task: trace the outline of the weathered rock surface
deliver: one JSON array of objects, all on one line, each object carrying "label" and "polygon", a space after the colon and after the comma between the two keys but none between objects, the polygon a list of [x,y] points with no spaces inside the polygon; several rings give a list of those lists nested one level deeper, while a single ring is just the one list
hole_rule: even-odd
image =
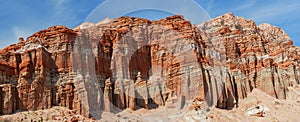
[{"label": "weathered rock surface", "polygon": [[15,86],[11,84],[3,84],[1,85],[0,86],[0,95],[1,93],[0,100],[0,104],[1,114],[9,114],[15,111],[16,109],[17,111],[17,96],[16,98],[17,94],[17,90]]},{"label": "weathered rock surface", "polygon": [[281,29],[267,24],[257,25],[253,22],[229,13],[196,26],[192,24],[181,16],[176,15],[157,21],[150,21],[146,19],[127,17],[121,17],[113,20],[107,19],[96,24],[90,23],[85,23],[73,29],[69,29],[63,26],[54,26],[36,33],[25,40],[21,38],[18,43],[0,50],[0,107],[0,114],[9,114],[19,110],[33,110],[46,109],[56,106],[64,106],[79,114],[89,117],[100,117],[102,112],[118,112],[128,108],[135,110],[142,108],[149,109],[154,109],[160,106],[185,106],[185,101],[197,98],[207,101],[208,106],[215,105],[220,108],[226,109],[238,106],[239,99],[247,98],[247,93],[257,88],[277,98],[286,98],[288,86],[299,84],[299,50]]},{"label": "weathered rock surface", "polygon": [[203,33],[204,41],[209,44],[208,49],[218,47],[222,50],[217,49],[222,55],[226,65],[226,71],[224,72],[225,84],[225,91],[222,92],[222,97],[218,102],[218,107],[223,108],[233,107],[233,103],[238,104],[238,99],[247,97],[247,92],[251,92],[253,88],[258,88],[267,93],[277,98],[286,98],[287,87],[292,85],[299,84],[298,76],[299,77],[298,69],[299,65],[298,61],[299,51],[298,47],[294,46],[287,34],[282,30],[276,27],[267,24],[263,24],[258,26],[252,21],[246,20],[243,18],[234,16],[232,13],[229,13],[202,24],[198,26]]}]

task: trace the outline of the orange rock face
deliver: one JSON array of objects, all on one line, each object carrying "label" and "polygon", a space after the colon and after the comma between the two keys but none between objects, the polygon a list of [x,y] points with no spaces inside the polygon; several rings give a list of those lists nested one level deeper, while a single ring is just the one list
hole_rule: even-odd
[{"label": "orange rock face", "polygon": [[84,116],[99,118],[102,111],[116,112],[128,108],[135,110],[140,108],[153,109],[163,106],[171,106],[177,103],[184,105],[185,101],[197,98],[206,101],[209,106],[215,105],[220,108],[229,108],[238,106],[238,100],[247,97],[247,93],[256,87],[277,98],[286,98],[287,86],[299,84],[299,50],[282,30],[267,24],[257,25],[252,21],[246,20],[229,13],[196,26],[192,24],[181,16],[173,16],[157,21],[150,21],[146,19],[127,17],[123,17],[96,24],[85,23],[73,29],[69,29],[63,26],[54,26],[36,33],[25,40],[21,39],[18,43],[0,50],[0,97],[0,114],[8,114],[20,110],[34,110],[51,108],[53,106],[65,106]]}]

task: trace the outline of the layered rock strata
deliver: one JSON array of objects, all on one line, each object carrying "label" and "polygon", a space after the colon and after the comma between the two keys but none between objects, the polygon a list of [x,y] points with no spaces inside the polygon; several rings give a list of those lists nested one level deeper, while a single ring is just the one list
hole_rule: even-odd
[{"label": "layered rock strata", "polygon": [[19,42],[0,50],[0,114],[9,114],[19,110],[31,110],[46,109],[56,106],[64,106],[88,117],[100,117],[102,111],[117,112],[129,108],[133,110],[142,108],[153,109],[163,106],[176,106],[183,107],[186,100],[199,99],[206,100],[209,106],[215,105],[220,108],[227,108],[238,107],[238,100],[245,98],[252,89],[257,88],[277,98],[285,99],[288,86],[299,84],[299,50],[284,31],[268,24],[262,24],[258,26],[252,21],[229,13],[195,26],[181,16],[177,15],[156,21],[150,21],[146,19],[129,17],[122,17],[112,20],[107,19],[97,24],[85,23],[73,29],[69,29],[63,26],[54,26],[36,33],[24,40],[20,38]]}]

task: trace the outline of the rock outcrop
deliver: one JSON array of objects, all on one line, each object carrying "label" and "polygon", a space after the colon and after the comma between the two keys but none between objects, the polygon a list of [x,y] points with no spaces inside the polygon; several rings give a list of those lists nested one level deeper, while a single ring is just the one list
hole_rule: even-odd
[{"label": "rock outcrop", "polygon": [[204,41],[211,46],[207,48],[213,48],[217,47],[221,49],[219,52],[225,55],[222,55],[226,65],[225,79],[225,87],[222,98],[218,102],[218,107],[223,108],[233,107],[233,103],[238,104],[238,99],[247,97],[247,92],[251,92],[253,88],[258,88],[271,95],[277,98],[286,98],[287,87],[295,84],[299,84],[298,78],[299,76],[298,70],[299,64],[297,60],[299,53],[298,47],[294,46],[287,34],[282,30],[276,27],[266,24],[262,24],[258,26],[251,20],[246,20],[243,18],[234,16],[232,13],[229,13],[202,24],[198,26],[203,33]]},{"label": "rock outcrop", "polygon": [[257,88],[277,98],[285,99],[288,86],[299,84],[299,50],[281,29],[267,24],[256,25],[252,20],[246,20],[229,13],[196,26],[192,24],[181,16],[177,15],[153,22],[146,19],[129,17],[121,17],[113,20],[107,19],[96,24],[86,23],[73,29],[69,29],[63,26],[54,26],[36,33],[26,39],[20,38],[18,43],[0,50],[0,114],[9,114],[19,110],[33,110],[46,109],[56,106],[64,106],[79,114],[89,117],[100,117],[102,111],[117,112],[129,108],[133,110],[142,108],[149,109],[154,109],[160,106],[178,106],[182,108],[187,100],[200,99],[205,100],[209,106],[215,105],[220,108],[228,109],[237,106],[240,99],[247,98],[247,93]]}]

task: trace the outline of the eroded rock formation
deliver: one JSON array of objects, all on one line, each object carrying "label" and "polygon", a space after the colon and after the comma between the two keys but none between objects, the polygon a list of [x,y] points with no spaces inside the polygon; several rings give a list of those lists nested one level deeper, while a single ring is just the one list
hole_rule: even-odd
[{"label": "eroded rock formation", "polygon": [[176,15],[157,21],[150,21],[146,19],[127,17],[121,17],[113,20],[107,19],[96,24],[85,23],[73,29],[69,29],[63,26],[54,26],[36,33],[24,40],[20,38],[19,42],[0,50],[0,114],[9,114],[19,110],[30,110],[47,109],[53,106],[65,106],[80,114],[90,117],[99,117],[103,111],[116,112],[129,108],[133,110],[141,108],[154,109],[160,106],[183,106],[186,100],[200,99],[205,100],[209,106],[215,105],[220,108],[231,108],[238,105],[238,100],[247,97],[247,93],[256,87],[277,98],[285,99],[288,86],[299,84],[299,50],[281,29],[267,24],[256,25],[253,21],[238,17],[229,13],[196,26],[192,24],[181,16]]}]

